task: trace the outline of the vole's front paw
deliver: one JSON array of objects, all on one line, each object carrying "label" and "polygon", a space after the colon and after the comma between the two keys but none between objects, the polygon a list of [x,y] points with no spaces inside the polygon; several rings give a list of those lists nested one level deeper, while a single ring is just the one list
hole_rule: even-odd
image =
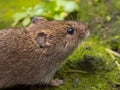
[{"label": "vole's front paw", "polygon": [[59,86],[64,83],[64,81],[57,78],[55,79],[50,81],[50,85],[53,86],[57,87],[58,86]]}]

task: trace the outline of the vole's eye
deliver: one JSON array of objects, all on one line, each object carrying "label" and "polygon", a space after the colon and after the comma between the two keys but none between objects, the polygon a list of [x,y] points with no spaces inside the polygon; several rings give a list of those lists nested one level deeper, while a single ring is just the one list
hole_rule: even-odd
[{"label": "vole's eye", "polygon": [[70,27],[68,28],[67,29],[67,33],[72,35],[73,33],[74,35],[74,29]]}]

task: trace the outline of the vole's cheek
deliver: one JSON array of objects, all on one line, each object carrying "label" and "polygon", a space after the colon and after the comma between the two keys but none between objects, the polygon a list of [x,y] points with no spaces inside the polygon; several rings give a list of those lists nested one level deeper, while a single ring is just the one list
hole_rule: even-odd
[{"label": "vole's cheek", "polygon": [[75,34],[73,35],[66,35],[66,40],[70,42],[72,42],[78,38],[79,37]]},{"label": "vole's cheek", "polygon": [[69,40],[72,38],[72,35],[66,35],[66,39]]}]

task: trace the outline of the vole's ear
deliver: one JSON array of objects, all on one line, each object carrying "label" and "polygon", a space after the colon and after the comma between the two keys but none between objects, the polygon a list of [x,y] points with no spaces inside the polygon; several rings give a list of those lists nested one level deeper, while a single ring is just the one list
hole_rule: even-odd
[{"label": "vole's ear", "polygon": [[48,20],[42,17],[34,17],[32,20],[33,25],[34,24],[38,22],[44,22]]},{"label": "vole's ear", "polygon": [[37,37],[35,39],[40,48],[44,48],[46,45],[46,33],[45,35],[42,31],[41,33],[38,33]]},{"label": "vole's ear", "polygon": [[47,36],[48,35],[43,32],[39,32],[41,33],[38,33],[37,38],[36,36],[35,40],[41,49],[42,48],[43,48],[51,46],[52,45],[48,42],[47,42],[46,38]]}]

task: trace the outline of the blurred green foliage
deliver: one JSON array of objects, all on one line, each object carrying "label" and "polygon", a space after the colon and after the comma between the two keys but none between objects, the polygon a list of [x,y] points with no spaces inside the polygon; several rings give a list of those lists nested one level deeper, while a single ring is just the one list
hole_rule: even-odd
[{"label": "blurred green foliage", "polygon": [[[56,74],[55,77],[64,78],[65,82],[64,84],[58,87],[53,87],[37,88],[37,90],[119,90],[120,86],[120,29],[120,0],[35,0],[37,1],[30,0],[29,2],[18,0],[11,0],[13,1],[7,0],[0,0],[1,1],[0,10],[1,13],[6,13],[0,15],[1,20],[0,23],[0,28],[6,28],[11,26],[9,25],[13,25],[13,26],[21,24],[24,26],[28,25],[33,17],[36,16],[43,16],[47,18],[48,19],[57,19],[55,20],[72,19],[79,20],[87,24],[88,24],[90,31],[91,29],[91,34],[89,38],[87,39],[82,43],[80,45],[71,56],[68,57],[67,61]],[[36,90],[35,88],[31,88],[31,90]],[[8,5],[5,3],[9,1]]]},{"label": "blurred green foliage", "polygon": [[14,22],[13,17],[15,13],[20,12],[21,12],[23,7],[27,7],[25,8],[32,6],[33,6],[41,1],[42,0],[33,0],[35,1],[31,0],[27,1],[29,0],[11,0],[13,1],[9,0],[0,0],[0,20],[1,18],[0,23],[0,28],[3,29],[1,28],[6,28],[11,27],[12,23]]},{"label": "blurred green foliage", "polygon": [[37,3],[34,7],[24,8],[23,9],[24,11],[23,12],[19,12],[15,14],[13,18],[14,20],[13,26],[16,26],[16,24],[20,23],[21,19],[22,21],[22,25],[24,26],[28,25],[31,21],[31,17],[32,18],[35,16],[43,16],[50,19],[52,18],[53,19],[60,20],[64,20],[65,17],[70,13],[74,11],[78,11],[79,7],[78,7],[77,3],[76,3],[73,1],[57,0],[51,0],[47,1],[43,1],[38,4]]}]

